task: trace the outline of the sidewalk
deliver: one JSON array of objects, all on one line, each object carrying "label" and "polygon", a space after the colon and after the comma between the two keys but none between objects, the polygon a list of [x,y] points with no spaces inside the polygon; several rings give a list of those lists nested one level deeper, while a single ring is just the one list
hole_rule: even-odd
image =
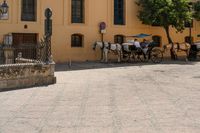
[{"label": "sidewalk", "polygon": [[139,63],[135,64],[123,63],[112,63],[106,64],[90,62],[84,63],[72,63],[72,69],[66,68],[66,64],[58,65],[56,74],[58,83],[54,85],[28,89],[2,92],[0,94],[0,133],[199,133],[200,131],[200,70],[200,62],[177,62],[158,64],[157,65],[148,63],[144,65]]}]

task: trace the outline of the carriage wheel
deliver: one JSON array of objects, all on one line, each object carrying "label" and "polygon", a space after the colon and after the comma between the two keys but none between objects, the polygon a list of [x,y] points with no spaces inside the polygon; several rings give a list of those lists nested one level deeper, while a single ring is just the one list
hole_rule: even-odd
[{"label": "carriage wheel", "polygon": [[153,49],[150,54],[150,59],[151,59],[153,63],[161,63],[163,59],[163,54],[161,50],[157,49]]}]

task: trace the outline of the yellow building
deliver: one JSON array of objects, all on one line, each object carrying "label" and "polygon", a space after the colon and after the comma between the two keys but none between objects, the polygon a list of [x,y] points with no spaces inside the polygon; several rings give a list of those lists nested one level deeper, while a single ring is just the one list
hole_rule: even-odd
[{"label": "yellow building", "polygon": [[[100,52],[96,52],[92,50],[92,44],[96,41],[101,41],[101,36],[99,32],[99,22],[105,22],[107,26],[106,28],[106,32],[104,36],[104,40],[110,42],[119,41],[122,36],[127,36],[140,33],[146,33],[160,36],[162,43],[167,43],[167,39],[164,31],[162,28],[154,26],[154,27],[144,25],[138,20],[137,15],[137,5],[135,4],[135,0],[7,0],[7,2],[9,9],[8,13],[3,17],[1,13],[0,22],[0,40],[2,41],[5,34],[11,33],[13,36],[13,45],[20,45],[20,43],[32,42],[36,42],[43,37],[44,33],[44,10],[48,7],[52,9],[53,13],[53,17],[52,52],[55,62],[65,62],[70,60],[75,61],[96,60],[100,58]],[[181,34],[177,34],[172,28],[171,31],[172,37],[174,41],[184,42],[185,37],[189,35],[189,28],[185,28],[187,29]],[[194,22],[192,30],[192,35],[194,35],[194,40],[198,39],[196,35],[200,33],[200,22]],[[123,35],[121,36],[115,36],[117,35]]]}]

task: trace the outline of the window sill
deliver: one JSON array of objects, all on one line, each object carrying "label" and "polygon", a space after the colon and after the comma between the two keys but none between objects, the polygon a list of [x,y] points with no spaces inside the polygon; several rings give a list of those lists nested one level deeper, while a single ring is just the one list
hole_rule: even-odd
[{"label": "window sill", "polygon": [[124,28],[128,26],[125,24],[123,25],[119,25],[113,24],[112,27],[117,28]]},{"label": "window sill", "polygon": [[68,25],[75,26],[86,26],[88,24],[84,23],[71,23]]},{"label": "window sill", "polygon": [[25,21],[27,20],[19,20],[23,23],[37,23],[37,20],[31,21],[27,21],[29,20]]}]

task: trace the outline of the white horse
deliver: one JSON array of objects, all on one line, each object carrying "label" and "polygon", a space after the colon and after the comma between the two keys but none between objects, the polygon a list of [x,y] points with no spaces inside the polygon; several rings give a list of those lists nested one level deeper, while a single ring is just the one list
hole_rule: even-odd
[{"label": "white horse", "polygon": [[103,50],[103,55],[102,62],[108,62],[108,53],[111,52],[118,56],[118,62],[121,62],[121,60],[122,46],[119,44],[112,44],[108,42],[95,42],[93,46],[93,50],[97,49],[95,48],[97,47],[101,48],[102,52]]}]

